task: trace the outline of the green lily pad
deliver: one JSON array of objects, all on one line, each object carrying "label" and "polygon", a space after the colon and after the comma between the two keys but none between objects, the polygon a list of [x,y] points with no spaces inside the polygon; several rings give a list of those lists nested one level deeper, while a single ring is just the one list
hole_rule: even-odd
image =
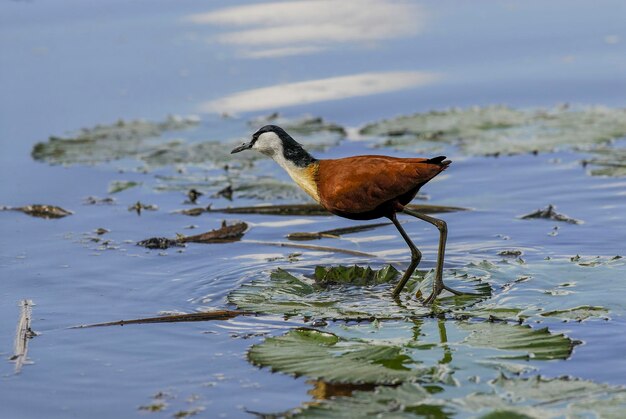
[{"label": "green lily pad", "polygon": [[626,135],[626,109],[617,109],[602,107],[592,107],[577,109],[559,107],[547,110],[518,110],[502,106],[491,106],[428,112],[394,118],[365,126],[360,131],[361,135],[381,137],[380,145],[409,150],[430,151],[442,145],[454,145],[467,155],[482,155],[515,154],[540,151],[551,151],[555,149],[577,145],[589,145],[608,142]]},{"label": "green lily pad", "polygon": [[[254,280],[231,292],[228,296],[228,301],[242,310],[288,316],[308,316],[327,319],[384,318],[401,318],[431,315],[431,308],[425,306],[413,297],[401,302],[394,300],[391,295],[392,287],[390,283],[397,275],[394,268],[386,267],[378,271],[367,268],[342,267],[331,269],[317,267],[317,276],[322,282],[304,277],[297,277],[282,269],[275,270],[269,276]],[[479,297],[454,297],[439,299],[439,307],[464,307],[490,295],[489,285],[473,277],[456,278],[452,275],[449,285],[479,293]],[[407,290],[416,289],[422,280],[424,273],[418,272],[407,284]],[[325,272],[331,272],[329,278],[336,280],[324,282]],[[427,274],[425,283],[429,283],[433,272]]]},{"label": "green lily pad", "polygon": [[455,384],[454,376],[462,370],[474,372],[481,369],[491,371],[494,365],[479,364],[484,358],[539,360],[566,359],[571,353],[573,342],[563,335],[554,335],[544,329],[534,330],[528,327],[503,323],[483,323],[447,322],[429,319],[414,322],[387,322],[381,325],[363,325],[335,327],[335,333],[310,329],[293,329],[283,336],[270,338],[250,349],[249,358],[254,364],[289,374],[302,375],[332,383],[375,384],[393,384],[406,381]]},{"label": "green lily pad", "polygon": [[533,329],[528,326],[512,325],[505,323],[465,323],[461,322],[457,325],[462,329],[471,333],[463,342],[476,347],[482,347],[502,350],[507,352],[511,351],[520,353],[516,354],[508,353],[496,356],[497,358],[516,359],[551,360],[556,359],[567,359],[571,354],[574,344],[571,340],[563,335],[552,335],[547,328],[539,329]]},{"label": "green lily pad", "polygon": [[[544,320],[548,318],[582,320],[592,318],[605,318],[612,310],[623,314],[626,309],[626,302],[622,297],[626,292],[626,283],[614,279],[626,276],[626,261],[620,257],[575,257],[526,262],[522,264],[512,261],[501,261],[496,264],[487,262],[471,265],[456,271],[457,275],[472,275],[492,285],[496,289],[491,299],[480,302],[469,309],[455,311],[461,316],[480,317],[492,316],[502,319],[517,319],[534,318],[538,320]],[[611,287],[611,293],[606,293],[607,287]]]},{"label": "green lily pad", "polygon": [[393,266],[389,265],[379,270],[372,270],[369,266],[365,268],[355,265],[350,267],[345,266],[327,267],[319,266],[315,268],[315,280],[317,284],[323,287],[339,284],[350,284],[362,286],[382,284],[387,283],[399,277],[400,273]]},{"label": "green lily pad", "polygon": [[[109,125],[97,125],[92,128],[84,128],[70,137],[50,137],[48,141],[37,143],[34,147],[31,154],[34,159],[54,164],[92,164],[136,156],[161,145],[163,141],[157,138],[166,132],[187,129],[198,125],[199,120],[195,118],[184,118],[170,115],[166,120],[159,122],[152,122],[141,120],[126,121],[122,120]],[[168,143],[165,147],[174,145],[176,143]]]}]

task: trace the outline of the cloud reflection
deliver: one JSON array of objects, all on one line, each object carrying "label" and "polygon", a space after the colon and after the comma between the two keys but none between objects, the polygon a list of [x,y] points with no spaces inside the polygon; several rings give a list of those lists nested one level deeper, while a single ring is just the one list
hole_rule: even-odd
[{"label": "cloud reflection", "polygon": [[388,72],[368,73],[283,84],[240,92],[213,101],[202,103],[198,110],[202,112],[234,113],[247,111],[272,110],[290,106],[361,96],[394,91],[424,85],[431,84],[440,78],[438,74],[412,71],[413,72]]},{"label": "cloud reflection", "polygon": [[220,43],[244,47],[267,48],[266,52],[260,51],[253,53],[244,51],[242,55],[249,58],[262,58],[315,52],[312,48],[322,49],[336,43],[362,43],[415,35],[422,29],[425,14],[419,6],[411,2],[400,0],[303,0],[299,1],[268,3],[227,8],[208,13],[194,14],[187,17],[188,21],[198,24],[209,24],[243,28],[218,35],[215,39]]}]

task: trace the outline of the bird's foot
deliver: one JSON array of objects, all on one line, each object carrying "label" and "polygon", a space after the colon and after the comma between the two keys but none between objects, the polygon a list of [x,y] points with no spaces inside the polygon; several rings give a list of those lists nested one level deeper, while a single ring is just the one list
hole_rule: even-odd
[{"label": "bird's foot", "polygon": [[445,290],[457,296],[477,296],[475,297],[481,296],[481,294],[465,292],[462,292],[449,287],[442,282],[436,282],[433,286],[433,290],[429,296],[422,303],[427,306],[432,305],[440,294]]}]

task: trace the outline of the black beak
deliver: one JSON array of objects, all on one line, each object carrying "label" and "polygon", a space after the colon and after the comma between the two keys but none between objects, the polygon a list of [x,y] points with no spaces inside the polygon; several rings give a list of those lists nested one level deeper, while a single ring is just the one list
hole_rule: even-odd
[{"label": "black beak", "polygon": [[252,146],[252,142],[248,143],[245,143],[235,148],[231,151],[231,154],[237,153],[251,148]]}]

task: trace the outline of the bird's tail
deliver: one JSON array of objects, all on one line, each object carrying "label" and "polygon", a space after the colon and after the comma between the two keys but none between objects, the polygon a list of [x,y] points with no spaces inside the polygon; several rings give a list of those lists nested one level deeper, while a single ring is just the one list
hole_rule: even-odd
[{"label": "bird's tail", "polygon": [[425,161],[427,163],[434,164],[446,167],[453,161],[449,160],[446,160],[446,156],[436,156],[438,157],[431,158]]}]

